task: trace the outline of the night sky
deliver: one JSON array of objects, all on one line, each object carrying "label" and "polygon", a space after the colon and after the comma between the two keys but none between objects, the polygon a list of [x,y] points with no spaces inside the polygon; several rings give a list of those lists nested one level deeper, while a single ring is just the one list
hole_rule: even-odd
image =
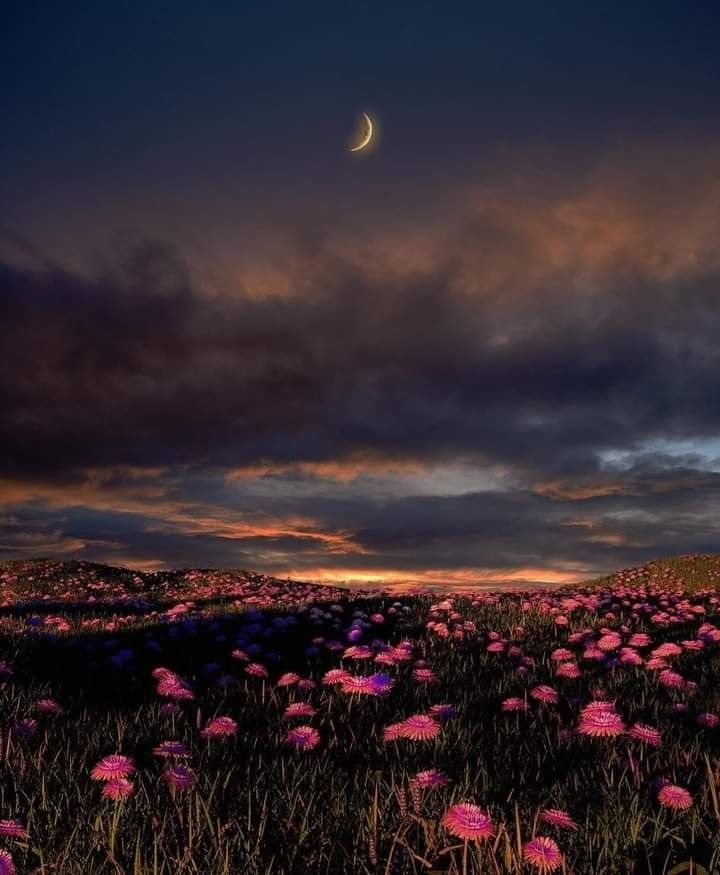
[{"label": "night sky", "polygon": [[[427,3],[23,2],[4,4],[0,41],[0,558],[82,558],[143,567],[237,567],[302,578],[430,582],[571,581],[669,554],[716,551],[720,542],[720,7],[715,3]],[[377,122],[372,149],[349,153],[363,110]]]}]

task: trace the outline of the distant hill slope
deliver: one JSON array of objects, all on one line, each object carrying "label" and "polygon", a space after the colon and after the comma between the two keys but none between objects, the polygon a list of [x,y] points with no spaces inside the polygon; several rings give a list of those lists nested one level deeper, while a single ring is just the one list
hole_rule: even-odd
[{"label": "distant hill slope", "polygon": [[620,570],[611,574],[588,581],[585,585],[594,586],[603,586],[616,583],[625,583],[659,581],[670,585],[681,584],[686,591],[693,591],[709,587],[720,589],[720,554],[686,554],[652,561],[640,566]]},{"label": "distant hill slope", "polygon": [[[314,595],[323,599],[333,599],[347,593],[348,588],[277,578],[265,574],[239,569],[183,569],[148,572],[78,560],[60,561],[50,559],[0,560],[0,602],[7,604],[22,599],[84,600],[97,601],[118,598],[143,598],[165,602],[195,597],[204,599],[246,597],[259,590],[287,597],[295,588],[304,589],[306,596]],[[671,586],[681,585],[689,591],[709,587],[720,588],[720,554],[688,554],[652,561],[637,567],[622,569],[609,575],[582,582],[578,586],[604,586],[616,583],[661,582]],[[358,594],[364,590],[353,590]]]},{"label": "distant hill slope", "polygon": [[245,603],[305,601],[309,599],[335,599],[348,592],[329,585],[309,584],[238,569],[184,569],[148,572],[78,560],[60,561],[49,559],[0,561],[0,607],[26,601],[81,602],[85,603],[114,601],[129,602],[141,601],[162,604],[190,599],[206,601],[222,599],[239,599]]}]

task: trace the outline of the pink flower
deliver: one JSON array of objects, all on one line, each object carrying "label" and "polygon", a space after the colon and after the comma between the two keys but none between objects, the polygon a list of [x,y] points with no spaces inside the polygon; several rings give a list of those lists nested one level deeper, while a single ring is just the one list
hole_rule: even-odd
[{"label": "pink flower", "polygon": [[451,704],[436,704],[431,706],[430,711],[431,716],[437,719],[444,720],[451,719],[457,715],[457,710],[455,706]]},{"label": "pink flower", "polygon": [[550,686],[546,685],[538,685],[530,691],[530,696],[537,701],[545,703],[554,704],[558,703],[558,694],[556,690]]},{"label": "pink flower", "polygon": [[515,697],[509,697],[503,701],[501,707],[503,711],[508,712],[527,711],[527,703],[523,698]]},{"label": "pink flower", "polygon": [[569,678],[573,679],[581,676],[581,671],[578,665],[573,662],[566,662],[559,665],[555,673],[557,677]]},{"label": "pink flower", "polygon": [[0,875],[15,875],[16,871],[12,857],[6,850],[0,850]]},{"label": "pink flower", "polygon": [[287,672],[281,676],[277,682],[277,687],[285,687],[290,686],[296,684],[300,680],[300,676],[293,672]]},{"label": "pink flower", "polygon": [[654,747],[659,747],[662,743],[662,737],[659,731],[653,727],[643,723],[639,722],[632,725],[628,731],[628,735],[644,743]]},{"label": "pink flower", "polygon": [[349,673],[343,669],[331,669],[325,673],[322,679],[322,685],[336,685],[343,684],[346,679],[350,677]]},{"label": "pink flower", "polygon": [[401,737],[416,740],[427,740],[432,739],[438,736],[441,728],[439,723],[430,716],[423,714],[418,714],[410,717],[401,723]]},{"label": "pink flower", "polygon": [[615,712],[615,703],[605,700],[597,700],[587,704],[581,709],[580,716],[583,719],[588,716],[601,712]]},{"label": "pink flower", "polygon": [[341,658],[355,659],[357,660],[370,659],[373,655],[373,651],[368,645],[354,645],[345,649],[345,650]]},{"label": "pink flower", "polygon": [[7,819],[9,820],[0,820],[0,836],[13,838],[28,839],[28,830],[16,820]]},{"label": "pink flower", "polygon": [[227,716],[221,716],[211,720],[201,732],[200,734],[203,738],[220,737],[228,737],[236,734],[237,730],[237,724],[235,720]]},{"label": "pink flower", "polygon": [[119,800],[129,797],[134,791],[134,787],[133,783],[125,778],[120,778],[108,780],[103,786],[102,791],[103,796],[110,799]]},{"label": "pink flower", "polygon": [[297,750],[304,751],[313,749],[320,743],[320,736],[318,731],[309,725],[302,725],[290,730],[287,735],[287,742]]},{"label": "pink flower", "polygon": [[268,672],[265,666],[259,663],[249,663],[245,668],[245,673],[251,676],[263,678],[268,678]]},{"label": "pink flower", "polygon": [[665,642],[654,649],[651,653],[651,657],[656,658],[666,658],[680,655],[682,652],[682,647],[672,642]]},{"label": "pink flower", "polygon": [[684,788],[668,783],[661,788],[658,794],[658,800],[662,806],[678,810],[684,810],[690,808],[693,804],[693,800],[691,794]]},{"label": "pink flower", "polygon": [[444,772],[435,769],[419,771],[410,781],[417,786],[423,788],[432,788],[446,786],[450,781],[449,777]]},{"label": "pink flower", "polygon": [[713,713],[709,712],[705,712],[697,715],[697,721],[698,725],[708,728],[716,728],[720,723],[720,717]]},{"label": "pink flower", "polygon": [[682,688],[685,684],[685,678],[680,674],[669,669],[662,670],[658,677],[659,682],[664,686],[671,688]]},{"label": "pink flower", "polygon": [[164,780],[172,787],[176,789],[190,789],[195,784],[196,778],[195,774],[193,770],[182,765],[175,765],[167,768],[163,773]]},{"label": "pink flower", "polygon": [[91,779],[99,781],[113,781],[126,778],[131,774],[135,772],[135,766],[133,762],[130,758],[123,755],[108,755],[98,762],[91,772]]},{"label": "pink flower", "polygon": [[432,670],[427,668],[415,668],[412,675],[415,681],[423,683],[432,683],[437,682],[438,678]]},{"label": "pink flower", "polygon": [[609,633],[602,636],[597,643],[597,648],[603,652],[609,652],[618,648],[622,642],[621,636],[615,633]]},{"label": "pink flower", "polygon": [[546,823],[567,829],[574,830],[578,830],[578,825],[572,818],[569,813],[561,809],[546,809],[540,812],[540,820]]},{"label": "pink flower", "polygon": [[178,700],[192,700],[195,698],[193,693],[187,684],[177,677],[171,677],[162,677],[159,682],[157,688],[157,693],[162,697]]},{"label": "pink flower", "polygon": [[450,807],[443,816],[442,824],[451,835],[466,840],[481,840],[493,837],[495,831],[494,826],[488,814],[479,807],[470,803],[459,803]]},{"label": "pink flower", "polygon": [[302,691],[305,691],[316,688],[316,682],[309,678],[301,678],[297,683],[297,688]]},{"label": "pink flower", "polygon": [[561,867],[563,858],[559,848],[555,841],[549,837],[539,836],[525,843],[523,847],[523,859],[537,869],[540,873],[550,873],[555,871]]},{"label": "pink flower", "polygon": [[384,728],[383,733],[383,741],[386,742],[394,741],[402,737],[403,737],[403,723],[393,723]]},{"label": "pink flower", "polygon": [[651,641],[650,636],[645,633],[634,633],[628,641],[628,645],[632,647],[641,648],[645,647],[650,645]]},{"label": "pink flower", "polygon": [[290,703],[286,708],[283,715],[285,718],[302,717],[313,717],[317,712],[315,708],[307,703],[301,702]]},{"label": "pink flower", "polygon": [[44,698],[37,701],[35,705],[36,710],[45,713],[56,715],[62,714],[62,708],[57,701],[51,698]]},{"label": "pink flower", "polygon": [[341,681],[342,687],[342,691],[349,694],[372,695],[376,695],[371,678],[368,676],[358,676],[348,675]]},{"label": "pink flower", "polygon": [[625,728],[622,720],[618,714],[612,711],[606,710],[588,714],[582,718],[578,728],[578,732],[583,735],[598,737],[609,737],[621,735]]},{"label": "pink flower", "polygon": [[13,730],[16,734],[24,738],[32,738],[37,733],[38,725],[37,721],[32,718],[27,718],[19,720],[14,726]]}]

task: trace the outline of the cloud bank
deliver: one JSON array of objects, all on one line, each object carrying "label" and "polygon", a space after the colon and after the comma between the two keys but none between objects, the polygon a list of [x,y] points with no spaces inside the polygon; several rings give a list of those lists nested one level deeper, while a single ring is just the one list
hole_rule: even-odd
[{"label": "cloud bank", "polygon": [[5,557],[66,553],[137,564],[238,566],[308,577],[371,579],[568,579],[669,553],[717,549],[720,487],[720,162],[709,149],[688,147],[647,158],[640,149],[568,177],[508,174],[491,188],[467,185],[441,217],[364,238],[320,226],[285,230],[283,256],[272,267],[278,290],[250,272],[241,285],[219,290],[176,247],[147,242],[96,271],[80,273],[43,261],[0,262],[0,549]]}]

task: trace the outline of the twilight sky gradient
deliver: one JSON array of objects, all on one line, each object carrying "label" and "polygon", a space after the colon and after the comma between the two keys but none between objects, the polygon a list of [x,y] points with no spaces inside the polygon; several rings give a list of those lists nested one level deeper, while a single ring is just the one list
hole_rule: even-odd
[{"label": "twilight sky gradient", "polygon": [[[654,3],[382,3],[40,3],[26,0],[8,5],[0,40],[0,558],[50,556],[94,559],[143,567],[226,566],[308,578],[432,582],[569,581],[662,555],[720,549],[720,9],[716,4]],[[371,155],[345,151],[363,109],[378,119],[382,137]]]}]

